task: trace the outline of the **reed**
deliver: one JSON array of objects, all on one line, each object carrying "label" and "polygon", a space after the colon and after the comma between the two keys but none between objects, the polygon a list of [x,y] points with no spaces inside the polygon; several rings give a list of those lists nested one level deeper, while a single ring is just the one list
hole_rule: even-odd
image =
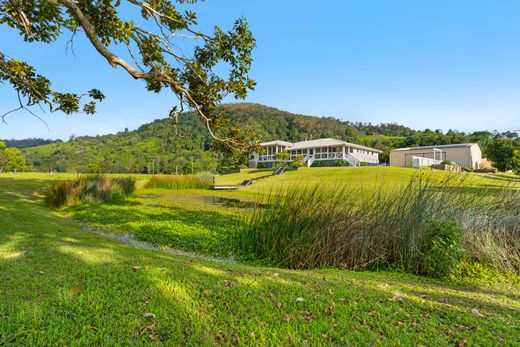
[{"label": "reed", "polygon": [[384,186],[384,181],[370,196],[363,192],[361,188],[346,184],[330,189],[321,189],[319,185],[311,187],[295,187],[270,193],[251,214],[243,218],[243,229],[239,236],[240,249],[244,255],[266,260],[280,266],[291,268],[312,268],[328,266],[356,269],[375,269],[387,267],[397,267],[412,273],[426,273],[432,261],[431,257],[435,254],[440,263],[445,260],[439,250],[442,246],[446,257],[460,260],[460,254],[454,251],[462,249],[467,258],[496,268],[520,272],[520,193],[511,187],[493,188],[472,188],[467,186],[466,179],[455,175],[442,179],[417,175],[406,185],[390,190]]},{"label": "reed", "polygon": [[213,175],[207,172],[203,172],[195,175],[169,175],[153,176],[147,183],[145,187],[148,188],[158,188],[178,190],[185,189],[207,189],[213,182]]}]

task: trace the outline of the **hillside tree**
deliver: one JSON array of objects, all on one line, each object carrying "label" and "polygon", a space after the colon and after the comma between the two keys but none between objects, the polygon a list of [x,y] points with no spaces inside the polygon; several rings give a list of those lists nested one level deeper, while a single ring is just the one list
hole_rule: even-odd
[{"label": "hillside tree", "polygon": [[21,152],[18,148],[8,148],[4,142],[0,141],[0,173],[6,171],[16,171],[14,170],[21,171],[26,170],[26,166],[25,159]]},{"label": "hillside tree", "polygon": [[501,171],[505,171],[514,170],[516,163],[515,152],[520,150],[520,139],[515,139],[498,136],[488,145],[485,153],[488,159],[492,161],[494,166]]},{"label": "hillside tree", "polygon": [[[171,108],[169,115],[177,123],[179,115],[185,108],[193,110],[204,124],[214,140],[215,148],[224,152],[247,152],[258,149],[258,142],[251,131],[244,131],[232,123],[226,115],[215,110],[215,106],[228,96],[243,99],[256,84],[248,75],[252,60],[252,51],[255,46],[255,40],[244,18],[237,19],[232,29],[226,32],[217,25],[210,34],[197,29],[197,16],[193,9],[196,0],[0,0],[0,23],[16,29],[24,42],[55,44],[61,36],[68,35],[70,44],[82,34],[111,67],[123,69],[132,79],[145,81],[147,91],[157,93],[165,89],[177,97],[179,103]],[[37,69],[18,57],[11,57],[0,48],[0,82],[10,84],[17,94],[17,106],[0,115],[0,119],[5,122],[7,116],[15,111],[25,110],[38,117],[33,110],[35,106],[50,112],[60,111],[66,114],[82,112],[93,115],[96,111],[96,105],[106,97],[96,88],[81,93],[74,91],[57,91],[50,79],[38,73]]]}]

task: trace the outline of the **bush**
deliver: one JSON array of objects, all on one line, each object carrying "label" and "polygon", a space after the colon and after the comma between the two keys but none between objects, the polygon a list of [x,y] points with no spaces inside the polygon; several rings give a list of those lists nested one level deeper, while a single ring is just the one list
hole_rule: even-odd
[{"label": "bush", "polygon": [[453,162],[450,160],[445,160],[440,163],[442,165],[453,165]]},{"label": "bush", "polygon": [[427,276],[441,278],[454,274],[458,268],[464,257],[465,253],[461,245],[463,230],[452,221],[444,221],[434,220],[425,225],[424,239],[422,245],[422,259],[420,273]]},{"label": "bush", "polygon": [[304,156],[303,155],[299,155],[295,157],[291,164],[291,165],[293,168],[297,168],[305,166],[304,160]]},{"label": "bush", "polygon": [[316,162],[315,160],[311,166],[312,167],[322,167],[323,165],[322,161],[320,161],[316,160]]},{"label": "bush", "polygon": [[207,172],[203,172],[195,175],[174,175],[154,176],[149,180],[145,186],[147,188],[160,188],[177,190],[182,189],[207,189],[214,182],[214,178],[213,174]]},{"label": "bush", "polygon": [[78,204],[91,203],[98,203],[115,201],[120,200],[132,195],[135,189],[135,179],[132,177],[109,177],[101,175],[91,175],[82,177],[77,180],[69,181],[59,181],[52,183],[47,192],[45,198],[46,204],[56,208]]},{"label": "bush", "polygon": [[327,266],[359,269],[400,268],[407,272],[437,277],[451,273],[460,261],[464,249],[469,259],[503,270],[520,271],[520,191],[505,187],[484,189],[480,191],[466,192],[464,178],[456,174],[442,180],[437,177],[425,178],[419,174],[408,185],[384,191],[384,181],[379,189],[368,195],[358,186],[341,186],[334,189],[325,189],[321,186],[311,188],[299,186],[286,190],[274,192],[256,204],[265,208],[255,208],[251,214],[244,217],[242,231],[239,236],[239,247],[243,254],[288,268],[313,268]]},{"label": "bush", "polygon": [[336,166],[339,167],[343,167],[348,165],[347,161],[346,161],[342,159],[338,160],[335,163]]},{"label": "bush", "polygon": [[262,169],[267,168],[267,164],[263,162],[262,163],[258,163],[257,166],[258,169]]},{"label": "bush", "polygon": [[496,173],[497,171],[497,169],[495,168],[484,168],[480,169],[475,169],[474,172],[479,173]]}]

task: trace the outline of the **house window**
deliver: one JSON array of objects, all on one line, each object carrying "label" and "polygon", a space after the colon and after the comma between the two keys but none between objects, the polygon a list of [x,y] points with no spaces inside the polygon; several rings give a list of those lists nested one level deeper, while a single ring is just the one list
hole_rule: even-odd
[{"label": "house window", "polygon": [[351,146],[349,149],[350,154],[351,153],[355,152],[354,151],[354,150]]},{"label": "house window", "polygon": [[298,150],[297,153],[299,155],[303,152],[300,150]]}]

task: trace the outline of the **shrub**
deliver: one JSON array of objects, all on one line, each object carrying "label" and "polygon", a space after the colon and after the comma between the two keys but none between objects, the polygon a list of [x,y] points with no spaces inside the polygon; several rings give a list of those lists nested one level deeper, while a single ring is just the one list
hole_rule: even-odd
[{"label": "shrub", "polygon": [[267,164],[263,162],[262,163],[258,163],[257,166],[258,169],[262,169],[267,168]]},{"label": "shrub", "polygon": [[305,166],[304,160],[304,156],[303,155],[299,155],[297,156],[296,156],[291,164],[292,167],[297,168]]},{"label": "shrub", "polygon": [[182,189],[207,189],[212,183],[213,185],[214,178],[213,174],[207,172],[203,172],[195,175],[176,175],[154,176],[151,178],[145,186],[147,188],[160,188],[177,190]]},{"label": "shrub", "polygon": [[441,165],[453,165],[452,161],[450,160],[445,160],[441,162]]},{"label": "shrub", "polygon": [[347,162],[345,160],[341,159],[339,161],[338,159],[335,163],[336,166],[339,167],[347,166]]},{"label": "shrub", "polygon": [[312,167],[322,167],[323,165],[322,161],[320,161],[316,160],[316,162],[315,160],[311,166]]},{"label": "shrub", "polygon": [[45,202],[49,205],[56,208],[73,205],[87,203],[99,203],[120,200],[132,195],[135,189],[135,179],[132,177],[109,177],[101,175],[91,175],[82,177],[77,180],[69,181],[59,181],[52,183],[47,192],[45,198]]},{"label": "shrub", "polygon": [[255,208],[251,214],[244,217],[242,231],[239,236],[239,248],[244,254],[289,268],[312,268],[328,266],[356,269],[400,268],[407,272],[437,277],[446,275],[453,271],[462,255],[462,247],[470,259],[499,269],[520,272],[520,191],[505,187],[466,191],[464,178],[458,175],[451,175],[442,180],[435,176],[425,179],[420,173],[409,184],[392,190],[384,190],[384,184],[368,196],[359,186],[339,186],[334,189],[324,189],[321,185],[313,188],[299,186],[273,192],[263,201],[257,203],[266,208]]},{"label": "shrub", "polygon": [[47,192],[45,196],[45,203],[49,206],[53,207],[58,208],[65,205],[71,205],[78,196],[77,192],[78,181],[57,181],[52,183]]},{"label": "shrub", "polygon": [[497,171],[497,169],[495,168],[483,168],[479,169],[475,169],[474,172],[479,173],[496,173]]},{"label": "shrub", "polygon": [[430,277],[446,277],[454,273],[458,268],[464,257],[464,251],[461,245],[463,230],[457,224],[452,221],[443,221],[435,220],[428,222],[425,226],[424,239],[422,243],[422,264],[420,273]]}]

